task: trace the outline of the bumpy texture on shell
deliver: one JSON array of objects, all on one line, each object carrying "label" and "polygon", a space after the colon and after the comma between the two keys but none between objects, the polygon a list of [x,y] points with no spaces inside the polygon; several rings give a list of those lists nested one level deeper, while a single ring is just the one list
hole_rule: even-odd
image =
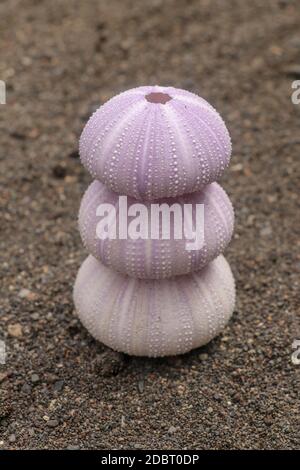
[{"label": "bumpy texture on shell", "polygon": [[229,162],[231,151],[231,142],[226,126],[218,113],[208,102],[196,95],[187,91],[170,87],[140,87],[126,91],[114,97],[98,109],[92,116],[83,130],[80,141],[80,154],[82,162],[94,178],[98,179],[119,194],[129,195],[135,198],[149,200],[165,197],[172,197],[200,190],[209,183],[217,180]]},{"label": "bumpy texture on shell", "polygon": [[[90,253],[103,263],[122,273],[135,277],[153,279],[165,278],[188,273],[201,269],[213,259],[224,251],[231,238],[233,230],[234,216],[231,203],[225,191],[216,183],[210,184],[202,191],[172,199],[156,200],[157,204],[167,203],[171,207],[174,203],[185,204],[204,204],[204,245],[201,249],[189,251],[185,248],[188,241],[184,238],[180,240],[175,239],[172,231],[170,240],[139,239],[135,240],[130,239],[100,240],[96,234],[96,227],[101,218],[96,215],[96,209],[101,204],[109,203],[115,206],[117,215],[119,210],[119,196],[108,189],[98,181],[94,181],[87,190],[82,200],[79,215],[79,228],[84,245]],[[129,197],[127,199],[128,208],[139,201]],[[149,215],[149,228],[151,217],[150,203],[146,203]],[[195,227],[195,213],[194,211],[193,223]]]},{"label": "bumpy texture on shell", "polygon": [[113,349],[133,355],[154,357],[181,354],[207,343],[221,331],[233,312],[235,296],[234,280],[229,265],[222,254],[199,272],[171,279],[159,280],[138,280],[118,273],[102,264],[90,255],[83,263],[78,273],[74,289],[74,302],[81,321],[94,337]]}]

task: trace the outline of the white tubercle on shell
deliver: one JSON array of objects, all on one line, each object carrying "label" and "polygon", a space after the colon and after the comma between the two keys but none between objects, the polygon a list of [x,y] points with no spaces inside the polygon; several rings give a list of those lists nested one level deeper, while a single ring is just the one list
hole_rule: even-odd
[{"label": "white tubercle on shell", "polygon": [[[118,239],[118,228],[116,231],[117,239],[101,239],[96,235],[97,225],[101,219],[96,213],[98,207],[103,204],[111,204],[115,209],[118,218],[120,203],[119,196],[107,188],[98,181],[93,181],[87,190],[82,200],[79,213],[79,228],[83,242],[89,253],[95,257],[104,264],[111,267],[119,272],[138,278],[155,279],[165,278],[189,273],[201,269],[225,250],[232,236],[234,221],[234,215],[231,203],[227,195],[218,183],[213,183],[207,186],[204,190],[172,199],[157,200],[156,204],[166,204],[171,208],[175,203],[179,204],[178,208],[183,215],[183,204],[192,204],[194,208],[198,204],[204,204],[204,221],[201,221],[202,227],[197,227],[198,231],[204,227],[204,245],[199,249],[187,250],[188,241],[186,237],[175,239],[173,229],[170,239],[162,239],[162,226],[160,226],[160,239],[129,239]],[[147,202],[143,204],[149,215],[147,222],[149,228],[151,221],[151,204]],[[139,202],[129,196],[126,201],[128,209],[134,204]],[[195,228],[195,210],[193,216],[193,225]]]},{"label": "white tubercle on shell", "polygon": [[207,343],[223,329],[233,312],[235,297],[234,280],[228,263],[221,254],[200,271],[191,274],[163,280],[146,280],[136,279],[118,273],[102,264],[90,254],[79,270],[74,288],[74,300],[77,312],[83,324],[94,337],[113,349],[132,355],[153,357],[182,354]]},{"label": "white tubercle on shell", "polygon": [[98,179],[114,191],[120,194],[129,195],[137,199],[150,200],[165,197],[174,197],[200,190],[206,185],[219,179],[229,162],[231,151],[231,143],[229,134],[223,120],[216,110],[204,99],[190,92],[172,87],[145,86],[129,90],[114,97],[104,104],[91,116],[82,133],[80,140],[80,153],[81,161],[94,178]]}]

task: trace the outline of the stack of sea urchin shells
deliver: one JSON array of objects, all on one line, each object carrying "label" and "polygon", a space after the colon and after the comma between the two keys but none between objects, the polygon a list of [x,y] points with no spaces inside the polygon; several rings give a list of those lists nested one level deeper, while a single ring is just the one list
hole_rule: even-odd
[{"label": "stack of sea urchin shells", "polygon": [[[161,356],[182,354],[207,343],[221,331],[234,311],[235,287],[230,267],[222,254],[232,236],[234,221],[233,208],[227,195],[217,181],[230,161],[231,147],[230,137],[221,117],[209,103],[192,93],[177,88],[153,86],[135,88],[115,96],[96,111],[85,126],[80,141],[80,156],[83,164],[95,179],[84,194],[79,213],[79,227],[83,242],[90,254],[80,267],[74,287],[74,302],[81,321],[94,337],[115,350],[138,356]],[[188,240],[185,234],[179,240],[172,230],[169,239],[164,238],[160,226],[158,238],[126,237],[118,232],[116,237],[97,237],[97,227],[100,219],[97,207],[113,207],[116,215],[121,211],[121,196],[125,196],[129,217],[136,214],[137,203],[150,210],[152,204],[165,204],[170,208],[175,203],[181,206],[204,204],[204,243],[196,249],[190,250],[186,248]],[[192,223],[196,217],[193,211]]]}]

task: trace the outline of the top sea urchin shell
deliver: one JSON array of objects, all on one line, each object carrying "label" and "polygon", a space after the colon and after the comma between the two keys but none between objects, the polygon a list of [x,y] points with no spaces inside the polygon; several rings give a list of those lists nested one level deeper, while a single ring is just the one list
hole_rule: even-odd
[{"label": "top sea urchin shell", "polygon": [[82,162],[94,178],[98,179],[115,192],[136,198],[149,200],[164,197],[172,197],[201,190],[204,186],[218,179],[229,162],[231,151],[230,137],[222,118],[210,104],[195,94],[176,88],[155,86],[134,88],[118,95],[107,102],[94,113],[83,130],[80,141],[80,154]]}]

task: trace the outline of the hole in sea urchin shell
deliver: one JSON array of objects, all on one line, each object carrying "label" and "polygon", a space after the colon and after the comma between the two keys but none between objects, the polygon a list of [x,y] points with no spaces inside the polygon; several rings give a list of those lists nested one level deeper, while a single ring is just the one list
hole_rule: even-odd
[{"label": "hole in sea urchin shell", "polygon": [[171,96],[165,93],[159,92],[154,92],[147,94],[145,97],[148,102],[153,103],[160,104],[164,104],[171,100],[172,98]]}]

